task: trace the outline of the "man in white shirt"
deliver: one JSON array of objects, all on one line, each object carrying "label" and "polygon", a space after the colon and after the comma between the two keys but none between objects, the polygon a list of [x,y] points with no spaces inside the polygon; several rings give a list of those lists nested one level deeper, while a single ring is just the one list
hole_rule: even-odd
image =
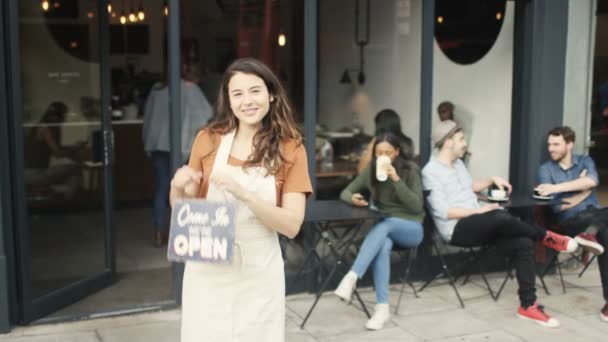
[{"label": "man in white shirt", "polygon": [[461,159],[467,148],[464,132],[453,120],[446,120],[439,123],[435,128],[432,135],[432,142],[438,153],[427,164],[422,171],[424,189],[430,191],[427,200],[435,223],[443,239],[453,245],[465,247],[495,244],[504,250],[514,263],[519,287],[518,293],[521,305],[518,309],[518,316],[530,320],[547,327],[558,327],[559,322],[545,313],[536,301],[535,276],[534,241],[541,241],[546,246],[561,252],[574,252],[579,245],[572,239],[523,222],[500,208],[496,203],[480,207],[475,194],[494,185],[511,193],[512,188],[509,182],[499,177],[494,177],[481,180],[473,180]]}]

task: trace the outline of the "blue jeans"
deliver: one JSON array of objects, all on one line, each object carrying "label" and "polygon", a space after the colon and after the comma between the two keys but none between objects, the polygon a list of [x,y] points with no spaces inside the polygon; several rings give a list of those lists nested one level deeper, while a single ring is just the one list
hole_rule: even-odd
[{"label": "blue jeans", "polygon": [[155,188],[153,204],[154,214],[154,219],[155,231],[157,232],[168,229],[166,218],[166,214],[168,206],[170,185],[170,156],[169,152],[161,151],[153,151],[151,154],[155,179]]},{"label": "blue jeans", "polygon": [[375,225],[368,233],[362,245],[351,269],[360,279],[364,274],[369,266],[373,261],[373,277],[377,301],[378,304],[388,304],[390,273],[390,256],[393,244],[396,243],[402,247],[415,247],[419,245],[423,238],[423,228],[421,223],[403,219],[391,217],[384,220]]}]

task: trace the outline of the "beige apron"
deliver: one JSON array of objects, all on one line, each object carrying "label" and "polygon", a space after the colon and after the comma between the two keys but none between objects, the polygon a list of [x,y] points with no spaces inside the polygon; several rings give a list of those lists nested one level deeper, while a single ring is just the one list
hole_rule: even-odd
[{"label": "beige apron", "polygon": [[[183,282],[181,342],[188,342],[242,342],[248,341],[265,342],[284,342],[285,298],[284,267],[277,233],[263,225],[246,205],[237,201],[236,240],[232,264],[224,265],[190,262],[186,263]],[[245,170],[227,164],[234,136],[234,131],[222,137],[217,153],[212,172],[221,171],[229,174],[244,187],[255,194],[260,199],[276,206],[276,189],[274,176],[266,175],[263,168],[249,168]],[[213,201],[225,201],[227,196],[210,182],[206,199]]]}]

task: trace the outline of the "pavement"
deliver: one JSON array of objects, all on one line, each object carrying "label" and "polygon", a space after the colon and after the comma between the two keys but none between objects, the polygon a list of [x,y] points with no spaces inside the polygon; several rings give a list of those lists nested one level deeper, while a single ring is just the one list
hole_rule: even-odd
[{"label": "pavement", "polygon": [[[393,314],[389,323],[381,331],[367,331],[364,327],[366,319],[359,305],[342,302],[329,292],[323,296],[303,330],[298,326],[315,297],[309,294],[300,294],[287,297],[286,342],[373,341],[440,341],[444,342],[469,341],[535,341],[548,340],[552,342],[565,341],[606,341],[608,337],[608,323],[599,320],[599,311],[604,304],[596,261],[582,277],[578,278],[576,269],[567,270],[564,275],[567,285],[567,293],[563,294],[558,275],[549,275],[545,278],[551,295],[547,295],[541,289],[537,291],[540,303],[545,306],[546,311],[561,322],[561,327],[551,329],[517,318],[515,314],[518,304],[515,279],[509,281],[502,295],[497,302],[486,295],[479,278],[474,277],[473,281],[458,288],[465,299],[465,308],[461,309],[452,288],[446,284],[431,287],[420,293],[416,299],[409,288],[403,297],[398,315]],[[10,334],[0,335],[0,341],[11,342],[135,342],[139,341],[156,342],[179,341],[180,310],[172,310],[126,316],[14,328]],[[361,294],[369,308],[373,308],[374,294],[372,288],[362,288]],[[397,303],[400,286],[394,283],[391,288],[390,300],[393,311]],[[504,273],[489,274],[491,285],[496,289],[504,277]]]}]

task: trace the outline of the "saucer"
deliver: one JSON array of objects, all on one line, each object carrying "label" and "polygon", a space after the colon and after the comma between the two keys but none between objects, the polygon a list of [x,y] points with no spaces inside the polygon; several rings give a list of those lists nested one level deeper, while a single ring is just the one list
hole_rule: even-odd
[{"label": "saucer", "polygon": [[491,201],[498,202],[505,202],[509,200],[509,197],[500,198],[496,198],[489,196],[486,197]]},{"label": "saucer", "polygon": [[554,196],[542,196],[533,194],[532,196],[534,199],[543,200],[550,200],[554,199]]}]

